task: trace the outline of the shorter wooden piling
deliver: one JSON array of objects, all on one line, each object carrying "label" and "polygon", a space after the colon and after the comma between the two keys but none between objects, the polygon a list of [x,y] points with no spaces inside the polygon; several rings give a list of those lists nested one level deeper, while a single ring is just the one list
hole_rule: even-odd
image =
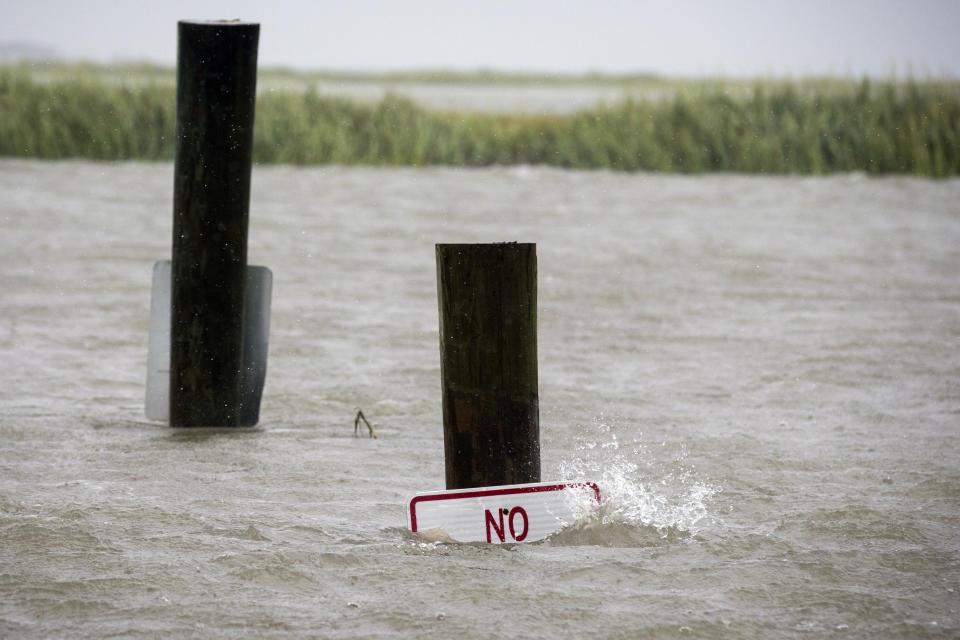
[{"label": "shorter wooden piling", "polygon": [[532,243],[499,243],[495,244],[437,244],[436,251],[438,286],[442,392],[446,479],[446,489],[540,482],[540,462],[537,353],[536,245]]}]

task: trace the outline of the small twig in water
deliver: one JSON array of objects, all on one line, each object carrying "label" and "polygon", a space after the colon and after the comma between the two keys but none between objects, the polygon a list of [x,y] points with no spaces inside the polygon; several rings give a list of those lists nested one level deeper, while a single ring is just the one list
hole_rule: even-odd
[{"label": "small twig in water", "polygon": [[376,439],[377,437],[372,427],[362,412],[359,408],[354,422],[354,436],[358,437],[359,426],[361,421],[365,424],[369,431],[369,437]]}]

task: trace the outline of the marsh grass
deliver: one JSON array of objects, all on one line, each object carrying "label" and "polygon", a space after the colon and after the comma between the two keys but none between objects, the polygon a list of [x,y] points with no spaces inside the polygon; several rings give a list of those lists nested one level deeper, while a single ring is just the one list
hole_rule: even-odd
[{"label": "marsh grass", "polygon": [[[315,89],[262,91],[258,97],[253,145],[256,163],[480,166],[496,164],[546,164],[564,167],[697,173],[711,171],[813,174],[854,171],[942,176],[960,174],[960,83],[947,81],[819,80],[730,82],[710,81],[670,82],[670,91],[659,99],[630,99],[567,115],[516,115],[436,112],[394,93],[373,104],[321,95]],[[173,158],[175,117],[174,88],[170,71],[147,66],[109,74],[97,67],[40,75],[23,66],[0,67],[0,155],[23,157],[168,160]],[[619,82],[661,82],[657,79],[625,77]],[[509,82],[493,76],[487,82]]]}]

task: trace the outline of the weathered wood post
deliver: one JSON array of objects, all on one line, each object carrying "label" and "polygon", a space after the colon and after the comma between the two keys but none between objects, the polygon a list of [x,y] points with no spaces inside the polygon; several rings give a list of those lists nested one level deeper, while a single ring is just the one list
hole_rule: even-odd
[{"label": "weathered wood post", "polygon": [[438,287],[443,418],[447,489],[540,482],[540,466],[537,350],[536,245],[532,243],[499,243],[495,244],[437,244],[436,251]]},{"label": "weathered wood post", "polygon": [[170,396],[170,426],[236,426],[242,423],[240,411],[244,297],[247,256],[248,221],[259,24],[234,22],[178,22],[177,105],[175,156],[171,305]]}]

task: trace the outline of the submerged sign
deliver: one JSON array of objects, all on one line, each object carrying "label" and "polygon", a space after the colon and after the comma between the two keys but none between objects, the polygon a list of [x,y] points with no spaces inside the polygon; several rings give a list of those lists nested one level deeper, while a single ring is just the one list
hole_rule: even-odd
[{"label": "submerged sign", "polygon": [[408,523],[412,532],[460,542],[514,543],[540,540],[573,523],[600,505],[600,491],[596,483],[572,483],[538,483],[422,493],[416,495],[409,502]]},{"label": "submerged sign", "polygon": [[[266,371],[272,286],[272,273],[267,267],[248,265],[246,271],[243,324],[243,370],[241,376],[241,426],[252,426],[258,422],[261,397],[264,386]],[[153,268],[149,332],[148,365],[146,396],[146,415],[149,420],[169,421],[169,403],[172,269],[170,260],[156,261]]]}]

